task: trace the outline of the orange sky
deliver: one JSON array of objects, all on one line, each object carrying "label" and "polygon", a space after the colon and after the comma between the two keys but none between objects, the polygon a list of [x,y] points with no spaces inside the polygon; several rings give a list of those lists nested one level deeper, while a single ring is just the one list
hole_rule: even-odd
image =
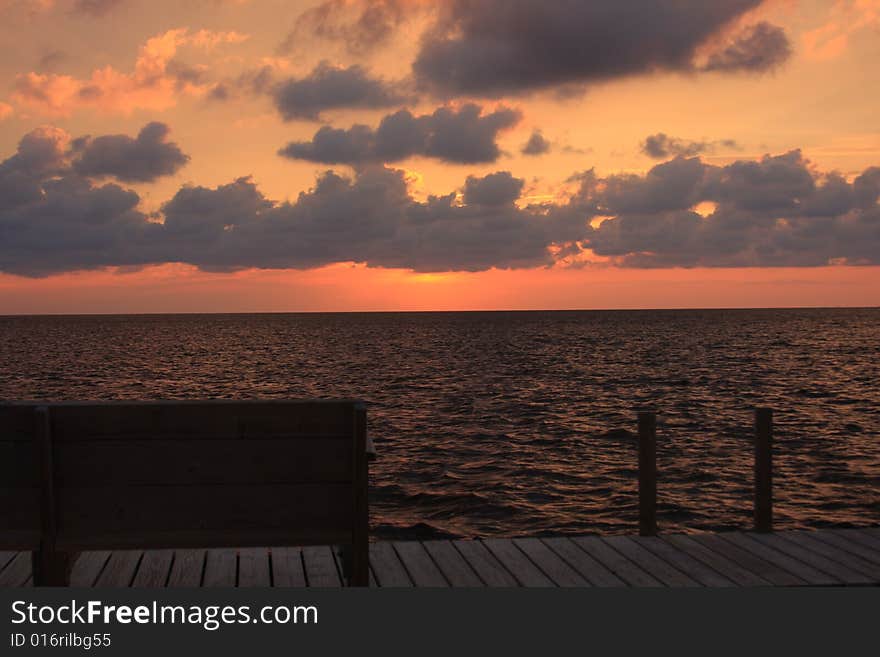
[{"label": "orange sky", "polygon": [[[210,100],[212,88],[265,66],[279,79],[306,77],[322,60],[340,68],[358,63],[383,80],[404,80],[420,50],[421,35],[436,17],[417,2],[401,2],[407,17],[379,47],[354,54],[345,39],[324,39],[300,30],[291,49],[280,48],[303,12],[321,2],[272,0],[112,1],[98,14],[79,12],[73,0],[0,0],[0,161],[12,156],[25,133],[49,124],[72,136],[135,135],[147,122],[161,121],[189,160],[183,167],[149,182],[118,182],[139,195],[138,211],[161,223],[163,206],[183,185],[213,187],[250,175],[264,197],[281,203],[315,187],[316,174],[331,168],[351,177],[351,167],[282,159],[276,152],[288,142],[308,140],[322,124],[345,129],[356,123],[374,126],[394,108],[327,110],[316,120],[282,121],[267,94],[242,93],[223,103]],[[417,200],[461,190],[467,177],[506,171],[526,182],[517,206],[563,199],[573,190],[570,175],[593,168],[598,176],[645,172],[663,160],[650,159],[640,148],[647,135],[662,132],[685,141],[717,144],[700,154],[704,163],[717,166],[800,149],[817,176],[838,172],[850,182],[868,167],[880,165],[880,87],[875,63],[880,60],[880,2],[873,0],[775,0],[745,14],[703,46],[710,53],[742,27],[763,21],[784,27],[793,53],[781,66],[757,75],[662,71],[589,82],[583,94],[567,98],[558,87],[477,99],[485,114],[501,106],[519,110],[522,119],[498,134],[499,158],[491,163],[463,164],[417,155],[389,165],[406,171],[410,194]],[[251,269],[230,273],[204,272],[189,264],[160,263],[131,271],[66,271],[36,278],[0,271],[0,313],[155,312],[712,307],[880,305],[880,266],[634,268],[598,256],[589,264],[429,274],[340,262],[307,270]],[[541,158],[523,155],[519,150],[536,128],[552,146]],[[429,114],[448,101],[421,94],[405,103],[414,114]],[[338,1],[344,16],[357,17],[367,0]],[[170,76],[184,64],[191,77]],[[458,97],[447,102],[457,107],[470,98]]]}]

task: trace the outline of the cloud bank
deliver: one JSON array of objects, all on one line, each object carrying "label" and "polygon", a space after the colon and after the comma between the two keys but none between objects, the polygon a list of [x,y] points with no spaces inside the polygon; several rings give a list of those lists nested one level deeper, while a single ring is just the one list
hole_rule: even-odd
[{"label": "cloud bank", "polygon": [[[15,154],[0,163],[0,271],[31,277],[76,270],[181,262],[215,272],[246,268],[307,269],[344,261],[429,272],[578,265],[593,262],[622,267],[746,267],[880,264],[880,167],[870,167],[850,181],[835,172],[817,172],[798,150],[718,167],[694,158],[676,157],[644,173],[598,176],[591,170],[573,177],[577,188],[557,203],[527,204],[522,197],[525,181],[506,171],[466,179],[462,189],[418,201],[408,188],[405,172],[378,166],[362,167],[350,178],[328,170],[293,201],[269,200],[248,177],[213,188],[185,185],[152,216],[141,210],[138,194],[115,183],[102,184],[76,170],[77,147],[63,131],[49,127],[24,135]],[[147,125],[148,136],[164,132]]]}]

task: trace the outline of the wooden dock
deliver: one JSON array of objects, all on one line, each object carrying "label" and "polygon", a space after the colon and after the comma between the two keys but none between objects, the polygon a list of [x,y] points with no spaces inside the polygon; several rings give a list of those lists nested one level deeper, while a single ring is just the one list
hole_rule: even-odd
[{"label": "wooden dock", "polygon": [[[786,531],[769,534],[739,532],[649,536],[593,536],[509,539],[376,542],[370,544],[370,585],[381,587],[758,587],[779,586],[880,586],[880,527],[857,529],[832,529],[816,531]],[[71,585],[85,587],[343,587],[338,550],[326,547],[103,551],[81,553],[72,570]],[[0,587],[32,586],[30,552],[0,552]]]}]

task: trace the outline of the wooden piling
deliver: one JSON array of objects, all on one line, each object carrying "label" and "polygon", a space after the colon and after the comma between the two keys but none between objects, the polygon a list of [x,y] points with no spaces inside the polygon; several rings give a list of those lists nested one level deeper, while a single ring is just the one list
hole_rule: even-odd
[{"label": "wooden piling", "polygon": [[772,531],[772,453],[773,431],[773,410],[768,408],[758,408],[755,412],[755,462],[754,466],[755,476],[754,501],[754,528],[756,532],[768,533]]},{"label": "wooden piling", "polygon": [[639,456],[639,532],[641,536],[653,536],[657,534],[656,510],[657,484],[656,445],[656,416],[654,412],[645,411],[638,414]]}]

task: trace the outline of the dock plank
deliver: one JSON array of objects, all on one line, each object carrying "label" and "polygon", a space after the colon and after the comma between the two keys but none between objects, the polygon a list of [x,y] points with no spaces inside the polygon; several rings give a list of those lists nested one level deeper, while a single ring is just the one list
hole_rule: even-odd
[{"label": "dock plank", "polygon": [[696,587],[700,584],[690,577],[639,544],[632,537],[624,536],[608,536],[601,539],[637,565],[667,586],[676,587]]},{"label": "dock plank", "polygon": [[628,585],[602,564],[576,545],[570,538],[564,537],[541,538],[542,542],[562,558],[583,577],[590,585],[600,587],[624,587]]},{"label": "dock plank", "polygon": [[176,550],[174,554],[174,558],[168,582],[168,586],[173,588],[188,587],[199,587],[202,582],[203,573],[206,556],[206,550]]},{"label": "dock plank", "polygon": [[330,588],[342,587],[343,583],[338,572],[331,546],[309,546],[303,548],[303,559],[306,576],[309,587]]},{"label": "dock plank", "polygon": [[811,533],[817,539],[835,546],[873,563],[880,565],[880,548],[874,550],[862,544],[855,541],[840,533],[831,531],[817,531]]},{"label": "dock plank", "polygon": [[516,587],[520,584],[513,576],[494,556],[481,541],[473,540],[456,540],[451,543],[477,574],[487,587]]},{"label": "dock plank", "polygon": [[74,587],[82,587],[89,588],[94,586],[104,568],[109,560],[111,555],[111,551],[88,551],[80,553],[71,569],[70,585]]},{"label": "dock plank", "polygon": [[736,586],[734,582],[698,559],[681,549],[674,547],[655,536],[633,537],[636,542],[687,575],[694,580],[704,586],[720,588]]},{"label": "dock plank", "polygon": [[870,578],[854,570],[827,558],[802,545],[785,539],[783,535],[773,534],[753,534],[754,538],[769,546],[786,553],[834,577],[839,583],[850,584],[861,584],[872,583]]},{"label": "dock plank", "polygon": [[139,588],[164,588],[169,580],[174,551],[166,550],[145,550],[143,556],[132,583],[132,587]]},{"label": "dock plank", "polygon": [[538,568],[514,543],[511,539],[487,539],[482,542],[516,579],[522,586],[531,587],[554,587],[553,581]]},{"label": "dock plank", "polygon": [[32,574],[31,559],[31,552],[19,552],[10,560],[2,571],[0,571],[0,588],[18,588],[26,585]]},{"label": "dock plank", "polygon": [[369,544],[369,555],[370,563],[379,587],[413,587],[413,582],[390,543],[384,542],[378,542]]},{"label": "dock plank", "polygon": [[662,583],[602,540],[597,536],[585,536],[572,539],[578,546],[606,567],[619,578],[631,586],[640,587],[661,587]]},{"label": "dock plank", "polygon": [[559,587],[584,587],[589,585],[586,579],[582,576],[558,555],[537,538],[518,538],[513,541],[516,546],[525,553],[532,562]]},{"label": "dock plank", "polygon": [[768,581],[741,566],[736,562],[694,540],[690,535],[671,535],[659,537],[664,541],[704,563],[708,566],[734,582],[737,586],[744,587],[767,586],[771,585]]},{"label": "dock plank", "polygon": [[306,586],[306,580],[302,557],[302,549],[297,547],[274,547],[271,554],[273,577],[273,585],[276,587],[301,588]]},{"label": "dock plank", "polygon": [[869,548],[880,551],[880,537],[876,537],[865,531],[860,529],[847,529],[839,531],[840,534]]},{"label": "dock plank", "polygon": [[431,540],[422,542],[424,547],[451,586],[456,587],[483,587],[484,585],[482,581],[463,557],[448,540]]},{"label": "dock plank", "polygon": [[394,541],[393,546],[416,587],[449,587],[448,582],[423,545],[417,541]]},{"label": "dock plank", "polygon": [[98,578],[95,586],[99,588],[126,588],[131,585],[143,555],[143,551],[133,550],[113,551],[110,558]]},{"label": "dock plank", "polygon": [[267,548],[243,548],[239,550],[238,559],[239,564],[237,586],[244,588],[269,587],[271,583],[270,560]]},{"label": "dock plank", "polygon": [[18,553],[14,551],[0,551],[0,572],[16,557]]},{"label": "dock plank", "polygon": [[815,532],[792,532],[785,535],[783,539],[795,542],[839,564],[843,565],[868,577],[871,582],[880,582],[880,565],[864,559],[845,550],[817,539],[811,534]]},{"label": "dock plank", "polygon": [[235,549],[207,549],[202,586],[207,588],[226,587],[235,587],[238,579],[238,557]]},{"label": "dock plank", "polygon": [[[411,586],[502,587],[531,586],[710,586],[880,585],[880,528],[779,531],[771,534],[732,532],[654,536],[599,536],[378,542],[370,543],[370,587]],[[166,586],[345,587],[340,551],[330,546],[305,547],[94,551],[79,553],[72,569],[71,585],[82,587],[162,587]],[[0,587],[32,586],[31,552],[0,551]]]},{"label": "dock plank", "polygon": [[807,584],[819,586],[836,584],[837,580],[825,573],[788,555],[762,543],[749,534],[736,532],[722,534],[722,538],[787,571]]},{"label": "dock plank", "polygon": [[805,581],[776,565],[758,556],[753,552],[741,548],[726,540],[719,535],[713,534],[696,534],[693,538],[710,549],[719,553],[757,575],[772,584],[783,586],[789,586],[804,585]]}]

